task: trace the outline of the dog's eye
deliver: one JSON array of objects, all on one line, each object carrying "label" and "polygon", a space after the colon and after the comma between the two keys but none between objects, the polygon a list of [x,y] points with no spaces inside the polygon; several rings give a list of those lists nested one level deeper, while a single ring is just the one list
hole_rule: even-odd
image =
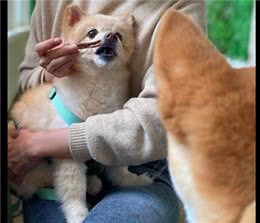
[{"label": "dog's eye", "polygon": [[123,38],[121,34],[117,32],[116,35],[122,42],[122,40]]},{"label": "dog's eye", "polygon": [[87,35],[89,38],[93,39],[98,33],[99,32],[95,29],[93,29],[89,31]]}]

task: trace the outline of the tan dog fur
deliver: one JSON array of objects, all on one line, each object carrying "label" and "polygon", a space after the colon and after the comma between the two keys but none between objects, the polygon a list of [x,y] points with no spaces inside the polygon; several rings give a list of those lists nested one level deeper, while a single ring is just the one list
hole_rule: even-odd
[{"label": "tan dog fur", "polygon": [[185,16],[173,10],[168,10],[161,21],[155,46],[154,62],[159,85],[159,100],[161,117],[168,133],[168,161],[173,183],[178,194],[184,205],[187,219],[189,223],[248,223],[255,222],[255,117],[255,68],[234,69],[228,64],[223,56],[219,53],[198,28]]},{"label": "tan dog fur", "polygon": [[[62,78],[55,78],[53,84],[44,84],[36,88],[27,90],[14,104],[11,110],[11,116],[15,120],[19,127],[27,128],[33,130],[42,130],[62,128],[67,127],[67,124],[59,117],[48,96],[53,86],[55,86],[63,103],[67,106],[68,109],[83,120],[86,120],[89,116],[102,113],[109,113],[121,108],[128,98],[129,73],[128,68],[128,61],[134,49],[134,44],[133,17],[129,15],[119,16],[94,15],[90,16],[86,15],[81,9],[74,5],[69,5],[64,12],[62,27],[62,37],[64,42],[76,43],[100,40],[103,41],[106,34],[110,32],[120,32],[124,39],[117,42],[116,50],[117,56],[113,61],[109,62],[102,61],[96,53],[97,48],[85,49],[80,50],[80,57],[70,76]],[[53,159],[53,165],[49,165],[44,162],[27,174],[22,185],[18,187],[14,185],[19,194],[27,197],[33,194],[39,188],[54,185],[62,203],[62,208],[68,223],[80,223],[86,218],[88,211],[86,204],[86,167],[84,163],[77,162],[72,159]],[[151,179],[144,175],[138,176],[128,171],[126,167],[106,167],[106,173],[113,184],[121,186],[141,185],[151,183]],[[98,30],[96,37],[90,40],[87,36],[88,31],[94,28]],[[91,190],[97,193],[100,189],[100,183],[96,178],[92,178],[95,182]],[[13,128],[12,122],[10,122],[8,127]],[[47,61],[40,61],[41,64]]]}]

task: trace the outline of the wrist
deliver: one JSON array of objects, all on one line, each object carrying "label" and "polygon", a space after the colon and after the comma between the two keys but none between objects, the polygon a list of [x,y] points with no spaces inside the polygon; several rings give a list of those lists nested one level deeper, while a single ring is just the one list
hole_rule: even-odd
[{"label": "wrist", "polygon": [[43,77],[43,81],[46,82],[51,82],[53,79],[54,77],[55,76],[50,73],[45,69],[44,70]]},{"label": "wrist", "polygon": [[45,157],[43,152],[44,150],[45,145],[46,141],[44,139],[44,132],[34,132],[28,141],[28,145],[27,146],[28,150],[27,151],[29,156],[35,158]]},{"label": "wrist", "polygon": [[31,155],[37,157],[44,157],[65,158],[71,158],[71,156],[69,148],[69,128],[66,128],[62,129],[51,130],[39,132],[34,133],[32,140],[33,147],[34,147],[33,151],[30,151]]}]

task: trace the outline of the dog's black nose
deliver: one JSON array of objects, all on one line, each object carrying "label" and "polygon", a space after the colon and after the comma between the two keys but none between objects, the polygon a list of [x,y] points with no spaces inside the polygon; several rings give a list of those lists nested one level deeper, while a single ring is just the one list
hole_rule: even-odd
[{"label": "dog's black nose", "polygon": [[112,42],[115,41],[116,43],[117,39],[117,35],[114,33],[109,33],[105,35],[105,40],[112,41]]}]

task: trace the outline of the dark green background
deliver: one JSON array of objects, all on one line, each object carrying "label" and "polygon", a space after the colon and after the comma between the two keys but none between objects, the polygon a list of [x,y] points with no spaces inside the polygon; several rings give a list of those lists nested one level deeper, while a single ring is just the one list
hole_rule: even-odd
[{"label": "dark green background", "polygon": [[253,0],[206,0],[207,7],[208,19],[208,34],[209,38],[220,51],[231,58],[238,59],[246,60],[248,56],[248,45],[250,37],[251,17],[252,14]]}]

